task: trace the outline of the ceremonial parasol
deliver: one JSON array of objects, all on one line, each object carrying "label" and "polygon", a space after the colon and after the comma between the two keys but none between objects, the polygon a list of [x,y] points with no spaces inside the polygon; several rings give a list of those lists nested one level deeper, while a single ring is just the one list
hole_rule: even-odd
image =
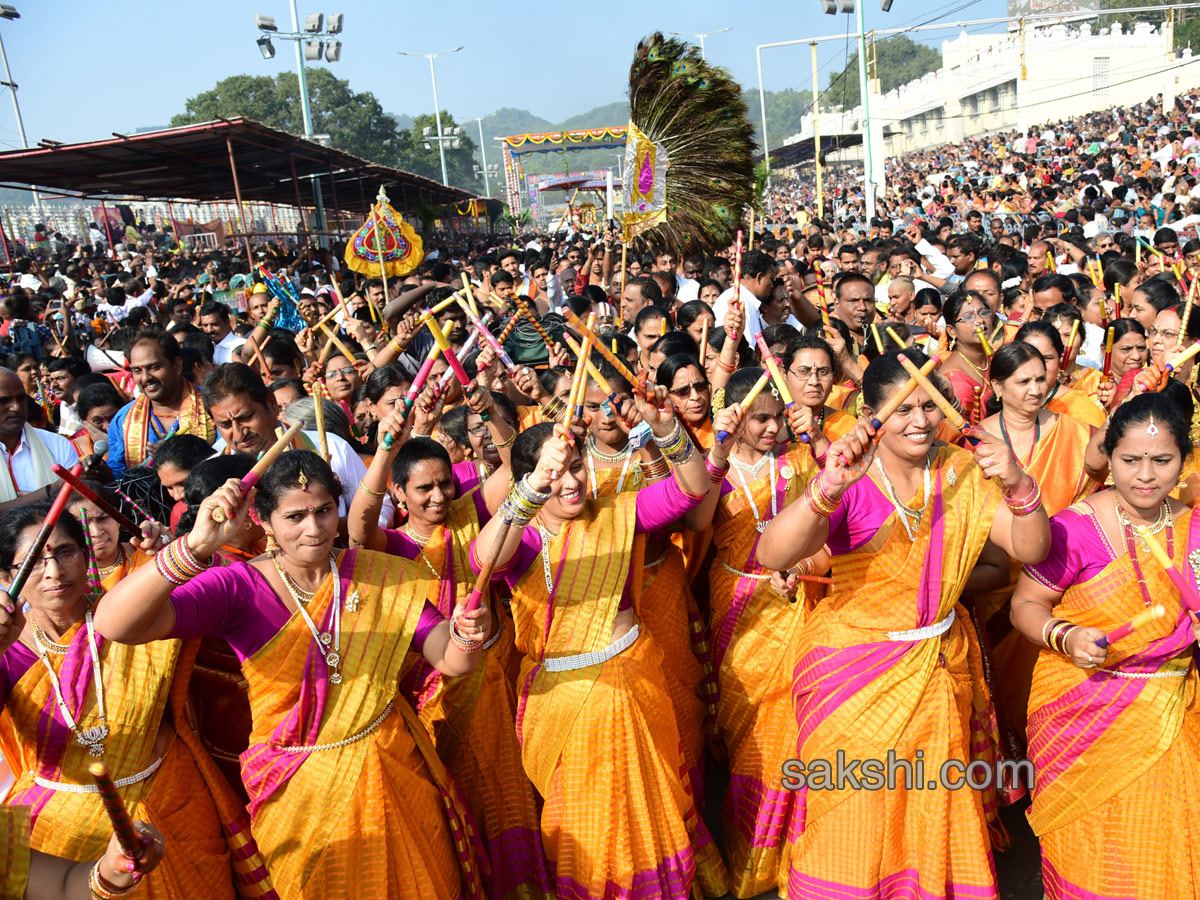
[{"label": "ceremonial parasol", "polygon": [[351,270],[370,277],[402,277],[414,270],[424,257],[422,240],[412,227],[405,222],[391,205],[385,191],[381,188],[369,216],[346,244],[345,261]]}]

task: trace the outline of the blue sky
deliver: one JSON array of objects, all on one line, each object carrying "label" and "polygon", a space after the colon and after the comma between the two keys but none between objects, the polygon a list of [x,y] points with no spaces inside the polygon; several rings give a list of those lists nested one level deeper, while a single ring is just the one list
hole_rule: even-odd
[{"label": "blue sky", "polygon": [[[554,122],[623,97],[631,53],[640,37],[655,30],[711,31],[732,24],[734,30],[707,39],[708,59],[731,70],[747,88],[756,88],[755,44],[846,32],[848,16],[823,16],[818,0],[648,2],[627,0],[582,4],[528,0],[522,3],[412,3],[399,0],[326,0],[325,8],[300,0],[297,12],[344,12],[343,59],[329,68],[357,90],[372,90],[388,112],[416,114],[433,110],[427,62],[395,55],[398,49],[431,52],[465,44],[465,50],[437,61],[440,103],[461,121],[505,106],[523,108]],[[205,0],[199,4],[155,3],[145,0],[9,0],[23,16],[15,22],[0,20],[0,27],[31,144],[44,137],[65,142],[100,138],[146,126],[164,125],[194,95],[233,74],[273,74],[296,66],[291,43],[278,42],[276,59],[265,61],[255,45],[254,12],[274,15],[282,28],[290,21],[287,0]],[[895,0],[890,13],[882,14],[877,0],[866,0],[867,29],[1006,15],[1005,0]],[[763,51],[766,88],[810,88],[809,50],[804,46]],[[846,46],[839,40],[820,45],[821,83],[844,63]],[[20,146],[10,101],[0,96],[0,148]],[[935,47],[954,30],[914,36]]]}]

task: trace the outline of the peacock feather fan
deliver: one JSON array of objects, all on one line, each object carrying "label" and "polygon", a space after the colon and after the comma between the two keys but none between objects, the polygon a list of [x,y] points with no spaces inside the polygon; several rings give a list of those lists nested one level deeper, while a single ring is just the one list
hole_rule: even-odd
[{"label": "peacock feather fan", "polygon": [[624,176],[625,235],[635,253],[659,247],[680,257],[691,251],[713,252],[728,247],[742,223],[743,211],[751,203],[754,187],[754,132],[740,86],[725,70],[706,64],[696,46],[656,33],[640,41],[631,66],[629,92],[631,124]]}]

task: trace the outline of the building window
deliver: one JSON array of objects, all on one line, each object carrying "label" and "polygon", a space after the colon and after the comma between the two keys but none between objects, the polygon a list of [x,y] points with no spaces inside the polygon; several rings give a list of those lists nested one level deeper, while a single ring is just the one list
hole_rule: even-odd
[{"label": "building window", "polygon": [[1101,96],[1107,96],[1110,85],[1110,57],[1104,56],[1098,56],[1093,58],[1093,86],[1092,91],[1094,95]]}]

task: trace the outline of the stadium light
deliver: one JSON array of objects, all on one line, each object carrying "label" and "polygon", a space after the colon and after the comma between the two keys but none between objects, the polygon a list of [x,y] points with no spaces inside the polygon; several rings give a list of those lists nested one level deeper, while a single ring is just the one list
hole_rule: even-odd
[{"label": "stadium light", "polygon": [[256,27],[262,31],[276,32],[278,30],[276,22],[273,16],[261,14],[255,14],[255,19]]},{"label": "stadium light", "polygon": [[343,22],[344,16],[340,13],[327,15],[326,20],[326,32],[329,34],[340,34],[343,28]]},{"label": "stadium light", "polygon": [[314,34],[321,32],[324,21],[324,14],[306,14],[304,30],[309,33]]},{"label": "stadium light", "polygon": [[269,60],[275,57],[276,51],[270,38],[265,35],[257,39],[257,44],[264,58]]}]

